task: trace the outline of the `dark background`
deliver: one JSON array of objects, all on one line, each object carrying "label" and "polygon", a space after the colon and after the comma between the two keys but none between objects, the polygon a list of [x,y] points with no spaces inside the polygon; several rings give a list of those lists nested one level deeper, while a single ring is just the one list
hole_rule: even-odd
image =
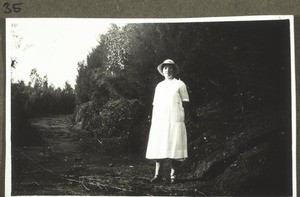
[{"label": "dark background", "polygon": [[[235,1],[154,1],[130,1],[102,1],[96,4],[95,1],[73,1],[63,1],[59,2],[55,1],[36,1],[24,2],[21,12],[13,14],[5,15],[1,9],[1,18],[10,17],[86,17],[129,18],[133,17],[136,18],[152,18],[156,17],[160,18],[171,17],[169,18],[192,17],[204,17],[227,16],[258,15],[295,15],[295,39],[296,61],[296,73],[299,73],[297,65],[299,54],[300,18],[300,11],[299,7],[300,3],[296,1],[259,1],[255,3],[252,1],[245,1],[241,2]],[[5,108],[4,97],[5,93],[4,89],[5,85],[5,34],[5,21],[1,20],[1,31],[2,53],[0,54],[1,64],[0,76],[1,84],[1,110],[2,117],[5,117]],[[4,160],[5,156],[4,151],[5,145],[4,118],[1,118],[2,134],[0,138],[1,150],[1,175],[3,175],[1,181],[2,188],[4,184]],[[300,83],[297,76],[296,85]]]}]

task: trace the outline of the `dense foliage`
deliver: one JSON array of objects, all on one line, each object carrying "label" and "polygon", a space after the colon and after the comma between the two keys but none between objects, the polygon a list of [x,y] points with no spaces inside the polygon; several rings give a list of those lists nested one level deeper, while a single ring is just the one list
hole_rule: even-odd
[{"label": "dense foliage", "polygon": [[217,99],[221,100],[224,104],[232,109],[237,109],[242,113],[259,109],[263,107],[268,108],[276,108],[289,107],[289,90],[290,73],[288,21],[253,21],[247,22],[197,23],[172,23],[160,24],[156,23],[142,24],[128,24],[122,27],[113,24],[107,34],[101,35],[99,43],[87,57],[87,61],[78,64],[78,72],[76,90],[76,101],[78,105],[90,101],[96,102],[101,106],[109,101],[121,98],[128,99],[138,99],[142,104],[146,112],[144,117],[150,115],[154,90],[157,83],[163,79],[156,70],[156,66],[167,58],[173,59],[180,66],[181,71],[178,77],[187,84],[191,102],[191,114],[195,115],[195,109]]}]

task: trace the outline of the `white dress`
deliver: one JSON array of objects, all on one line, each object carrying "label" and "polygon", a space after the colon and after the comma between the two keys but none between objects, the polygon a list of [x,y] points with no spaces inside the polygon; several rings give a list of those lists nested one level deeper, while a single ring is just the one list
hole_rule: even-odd
[{"label": "white dress", "polygon": [[152,121],[149,136],[147,149],[146,154],[146,158],[151,159],[163,159],[167,158],[176,159],[183,159],[188,157],[187,150],[187,142],[186,129],[184,121],[184,109],[182,106],[182,101],[189,101],[186,85],[180,80],[175,79],[169,80],[165,80],[161,82],[156,86],[153,105]]}]

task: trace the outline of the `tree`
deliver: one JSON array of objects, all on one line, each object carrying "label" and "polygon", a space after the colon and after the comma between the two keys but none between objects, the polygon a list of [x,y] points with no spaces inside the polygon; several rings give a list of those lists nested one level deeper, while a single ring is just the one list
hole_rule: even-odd
[{"label": "tree", "polygon": [[[233,107],[238,106],[241,110],[265,103],[272,104],[266,100],[280,100],[275,96],[279,90],[271,89],[267,87],[276,87],[277,78],[283,78],[282,66],[289,64],[288,60],[281,61],[287,47],[285,38],[288,32],[282,31],[285,22],[267,23],[263,22],[235,23],[202,23],[128,24],[123,27],[112,25],[107,34],[101,36],[99,44],[88,56],[87,63],[79,66],[76,90],[77,104],[93,100],[106,100],[120,98],[138,99],[150,109],[155,85],[163,78],[156,72],[156,66],[165,59],[171,58],[180,65],[181,71],[178,77],[185,81],[188,87],[193,105],[198,106],[213,99],[221,99]],[[277,86],[283,91],[282,86],[278,83]],[[270,73],[270,69],[275,70]],[[276,54],[275,58],[272,53]]]}]

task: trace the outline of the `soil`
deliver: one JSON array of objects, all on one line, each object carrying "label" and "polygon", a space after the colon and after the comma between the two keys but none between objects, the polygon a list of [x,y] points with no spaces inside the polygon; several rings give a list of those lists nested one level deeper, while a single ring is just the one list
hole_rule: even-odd
[{"label": "soil", "polygon": [[[146,159],[141,155],[135,155],[129,154],[124,151],[116,151],[108,153],[101,150],[97,151],[98,147],[93,147],[88,143],[89,139],[85,133],[75,128],[71,123],[67,116],[53,116],[33,119],[32,124],[37,130],[44,142],[42,146],[34,146],[12,147],[12,195],[191,195],[202,196],[209,195],[210,186],[209,182],[202,181],[198,179],[185,179],[184,174],[180,174],[178,183],[170,184],[168,179],[169,175],[169,163],[165,164],[163,173],[164,177],[162,181],[154,184],[150,184],[150,180],[153,176],[154,170],[154,162]],[[98,145],[102,142],[98,140]]]}]

